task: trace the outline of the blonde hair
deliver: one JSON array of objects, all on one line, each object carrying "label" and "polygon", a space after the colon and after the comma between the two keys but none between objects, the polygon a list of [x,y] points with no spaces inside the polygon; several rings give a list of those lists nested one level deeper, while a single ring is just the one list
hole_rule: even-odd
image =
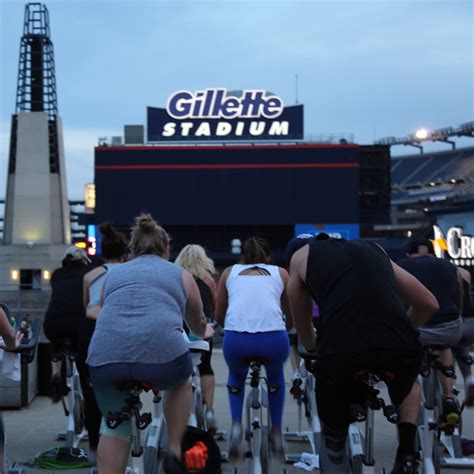
[{"label": "blonde hair", "polygon": [[211,274],[215,273],[214,261],[207,256],[205,250],[202,246],[195,244],[187,244],[181,251],[175,261],[176,264],[182,267],[190,273],[196,278],[203,279],[207,277]]},{"label": "blonde hair", "polygon": [[130,247],[133,257],[137,257],[141,255],[150,254],[161,256],[163,256],[168,246],[169,246],[170,238],[167,232],[160,226],[156,222],[149,213],[143,213],[135,218],[135,226],[132,228],[130,242]]}]

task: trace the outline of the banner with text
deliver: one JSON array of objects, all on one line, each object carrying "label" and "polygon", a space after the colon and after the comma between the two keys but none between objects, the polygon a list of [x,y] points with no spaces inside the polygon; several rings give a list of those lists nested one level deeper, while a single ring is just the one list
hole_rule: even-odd
[{"label": "banner with text", "polygon": [[238,140],[244,141],[267,140],[277,141],[282,140],[298,140],[303,139],[303,105],[297,105],[285,107],[281,98],[261,90],[243,90],[239,96],[229,95],[226,89],[216,88],[194,92],[182,90],[172,94],[168,100],[166,108],[147,107],[147,142],[175,141],[215,141]]}]

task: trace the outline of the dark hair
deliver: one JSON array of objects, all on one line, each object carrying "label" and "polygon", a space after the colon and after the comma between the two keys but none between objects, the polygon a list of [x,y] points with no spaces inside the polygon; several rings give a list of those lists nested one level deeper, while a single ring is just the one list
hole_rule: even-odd
[{"label": "dark hair", "polygon": [[262,238],[256,237],[252,237],[247,239],[244,243],[241,258],[242,263],[244,264],[263,263],[269,260],[270,256],[270,248],[268,242]]},{"label": "dark hair", "polygon": [[429,254],[435,255],[434,248],[432,243],[431,240],[422,238],[417,238],[419,239],[414,239],[409,241],[405,246],[405,250],[408,255],[415,254],[419,252],[419,247],[423,246],[427,247]]},{"label": "dark hair", "polygon": [[324,232],[321,232],[315,236],[315,240],[330,240],[331,238],[328,234]]},{"label": "dark hair", "polygon": [[137,257],[141,255],[149,254],[163,256],[170,243],[170,238],[167,232],[160,226],[156,222],[149,213],[143,213],[135,218],[135,225],[132,229],[130,242],[130,246],[133,256]]},{"label": "dark hair", "polygon": [[99,227],[100,232],[102,235],[102,240],[101,244],[102,256],[107,259],[118,259],[126,255],[128,250],[127,247],[127,242],[125,236],[121,233],[116,230],[109,222],[103,222]]},{"label": "dark hair", "polygon": [[308,244],[311,240],[315,240],[315,236],[311,234],[302,234],[293,238],[288,242],[285,254],[285,258],[288,266],[294,253],[304,246]]}]

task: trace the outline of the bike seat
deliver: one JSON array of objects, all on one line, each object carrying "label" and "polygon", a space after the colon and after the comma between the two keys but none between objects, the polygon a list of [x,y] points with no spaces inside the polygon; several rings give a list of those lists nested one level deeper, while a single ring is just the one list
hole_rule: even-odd
[{"label": "bike seat", "polygon": [[152,389],[152,383],[144,381],[128,380],[129,381],[118,382],[117,385],[119,390],[128,392],[135,395],[141,393],[142,391],[147,392]]},{"label": "bike seat", "polygon": [[267,359],[262,357],[263,358],[242,358],[241,361],[245,364],[252,368],[259,368],[267,363]]},{"label": "bike seat", "polygon": [[355,381],[361,381],[367,383],[371,381],[375,382],[382,381],[386,383],[393,382],[395,378],[395,376],[393,372],[383,370],[361,369],[353,373]]},{"label": "bike seat", "polygon": [[192,351],[206,352],[210,350],[210,346],[208,341],[203,340],[197,340],[193,341],[189,341],[188,346],[189,350]]},{"label": "bike seat", "polygon": [[65,338],[54,342],[54,347],[53,360],[62,360],[67,357],[70,358],[75,358],[75,351],[73,343],[71,338]]}]

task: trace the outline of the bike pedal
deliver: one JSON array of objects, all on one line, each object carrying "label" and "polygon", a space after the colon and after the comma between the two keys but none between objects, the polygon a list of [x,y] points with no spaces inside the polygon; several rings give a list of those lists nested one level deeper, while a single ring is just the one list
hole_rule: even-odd
[{"label": "bike pedal", "polygon": [[420,374],[423,378],[427,378],[430,374],[430,367],[422,367],[420,370]]},{"label": "bike pedal", "polygon": [[143,430],[151,423],[152,419],[151,413],[145,413],[136,418],[136,425],[138,429]]},{"label": "bike pedal", "polygon": [[446,418],[446,424],[452,427],[458,427],[460,422],[460,415],[457,413],[449,413]]}]

